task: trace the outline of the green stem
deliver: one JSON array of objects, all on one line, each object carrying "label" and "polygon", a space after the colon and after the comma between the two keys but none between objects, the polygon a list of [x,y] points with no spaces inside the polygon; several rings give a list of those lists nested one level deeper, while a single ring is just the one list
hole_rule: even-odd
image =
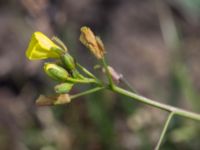
[{"label": "green stem", "polygon": [[69,78],[66,80],[74,83],[93,83],[100,84],[94,79],[87,78],[81,79],[79,79]]},{"label": "green stem", "polygon": [[71,99],[74,99],[79,97],[82,96],[96,92],[101,90],[105,88],[106,87],[98,87],[91,89],[77,94],[70,96]]},{"label": "green stem", "polygon": [[77,62],[77,66],[87,75],[92,78],[96,79],[96,77],[89,71],[85,68],[79,64]]},{"label": "green stem", "polygon": [[183,110],[184,109],[177,108],[169,105],[154,101],[154,100],[147,98],[137,94],[131,92],[123,89],[119,87],[115,86],[111,90],[118,93],[132,98],[143,103],[147,104],[160,109],[165,110],[169,112],[174,112],[174,114],[187,118],[200,121],[200,115],[196,113],[191,112]]},{"label": "green stem", "polygon": [[103,85],[104,83],[96,77],[88,70],[79,64],[77,62],[77,66],[87,75],[97,81],[95,82],[99,84],[99,85]]},{"label": "green stem", "polygon": [[163,129],[161,135],[157,144],[155,150],[159,150],[160,147],[162,143],[164,137],[166,133],[167,129],[174,114],[174,112],[171,112],[168,116],[168,117],[166,121]]},{"label": "green stem", "polygon": [[107,76],[109,81],[109,85],[111,86],[111,90],[114,86],[114,84],[112,78],[108,69],[108,66],[104,57],[103,56],[102,61],[103,65]]}]

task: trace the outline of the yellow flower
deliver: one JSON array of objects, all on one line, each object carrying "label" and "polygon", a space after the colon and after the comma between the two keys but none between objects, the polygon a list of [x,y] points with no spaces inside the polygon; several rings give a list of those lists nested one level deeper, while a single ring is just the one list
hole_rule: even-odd
[{"label": "yellow flower", "polygon": [[98,59],[102,59],[103,58],[105,53],[105,49],[103,43],[100,38],[94,35],[94,34],[89,27],[85,27],[85,26],[81,28],[81,31],[80,40],[84,46],[85,45],[89,50],[90,48],[90,50]]},{"label": "yellow flower", "polygon": [[28,47],[26,51],[26,57],[31,60],[45,59],[48,58],[59,58],[60,56],[63,52],[62,48],[61,48],[53,42],[47,37],[42,33],[40,32],[37,32],[33,33],[31,40]]}]

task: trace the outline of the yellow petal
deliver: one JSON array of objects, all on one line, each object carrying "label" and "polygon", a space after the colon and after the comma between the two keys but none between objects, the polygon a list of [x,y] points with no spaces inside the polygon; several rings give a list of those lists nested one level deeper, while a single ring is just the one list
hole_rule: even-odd
[{"label": "yellow petal", "polygon": [[33,34],[28,47],[26,53],[26,57],[31,60],[45,59],[48,58],[59,58],[63,51],[59,46],[54,43],[47,37],[42,33],[40,32],[36,32]]},{"label": "yellow petal", "polygon": [[59,46],[58,46],[54,43],[46,36],[42,33],[40,32],[35,32],[34,35],[33,35],[36,40],[37,40],[41,47],[47,50],[50,50],[52,46],[53,47],[59,48]]}]

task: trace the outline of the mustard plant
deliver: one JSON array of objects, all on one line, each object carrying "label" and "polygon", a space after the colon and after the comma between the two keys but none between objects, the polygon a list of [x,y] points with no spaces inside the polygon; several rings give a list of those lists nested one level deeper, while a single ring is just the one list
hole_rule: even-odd
[{"label": "mustard plant", "polygon": [[[122,75],[118,73],[110,66],[107,63],[105,56],[106,53],[104,45],[100,37],[96,36],[89,27],[85,26],[81,28],[80,41],[85,47],[89,49],[94,56],[99,60],[100,64],[104,71],[107,78],[106,81],[100,79],[76,61],[75,60],[68,50],[67,46],[59,39],[57,37],[53,37],[51,40],[42,33],[38,32],[33,33],[33,34],[26,52],[26,57],[30,60],[36,60],[52,58],[56,61],[52,62],[44,62],[44,70],[48,77],[57,82],[57,84],[54,88],[55,96],[49,96],[41,95],[36,99],[36,104],[40,106],[66,104],[79,97],[106,89],[116,93],[124,95],[129,97],[133,99],[156,108],[160,109],[169,113],[157,145],[155,146],[155,150],[158,150],[160,147],[170,122],[175,115],[195,120],[200,121],[200,116],[199,114],[188,111],[172,106],[158,102],[140,95],[133,90],[129,84],[123,77]],[[92,88],[77,94],[71,95],[70,92],[75,84],[93,84]],[[124,89],[118,86],[117,82],[124,82],[127,86],[129,90]]]}]

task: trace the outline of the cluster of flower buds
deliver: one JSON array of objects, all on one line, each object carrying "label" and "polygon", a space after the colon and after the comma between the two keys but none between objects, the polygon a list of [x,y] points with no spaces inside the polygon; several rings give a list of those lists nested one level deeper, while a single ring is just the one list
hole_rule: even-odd
[{"label": "cluster of flower buds", "polygon": [[[51,40],[41,32],[35,32],[33,34],[26,52],[26,57],[30,60],[38,60],[52,58],[58,60],[55,62],[50,62],[44,63],[44,70],[47,75],[52,79],[58,82],[58,83],[54,88],[56,94],[57,92],[58,96],[50,97],[49,97],[42,95],[37,99],[36,103],[39,105],[51,105],[62,104],[70,102],[70,96],[68,93],[72,88],[74,84],[79,83],[95,83],[97,82],[94,77],[93,79],[90,72],[89,76],[91,77],[86,77],[81,74],[80,73],[77,68],[77,65],[74,59],[69,53],[67,48],[62,41],[61,42],[58,38],[54,38],[54,41]],[[81,28],[81,34],[80,39],[83,44],[91,50],[98,59],[102,58],[104,54],[104,47],[101,41],[98,37],[95,37],[93,33],[89,28],[85,27]],[[86,75],[88,72],[85,68],[81,66],[81,70],[86,71]]]}]

